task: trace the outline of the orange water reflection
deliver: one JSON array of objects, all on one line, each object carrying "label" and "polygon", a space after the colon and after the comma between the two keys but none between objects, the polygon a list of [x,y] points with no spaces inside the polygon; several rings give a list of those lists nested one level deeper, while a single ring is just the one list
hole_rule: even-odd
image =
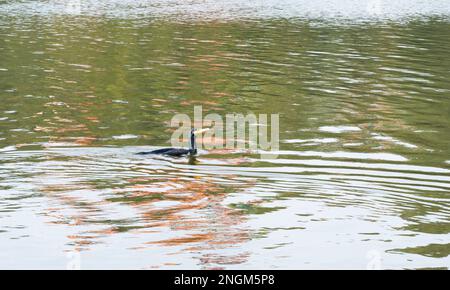
[{"label": "orange water reflection", "polygon": [[[198,256],[198,262],[206,268],[214,268],[218,265],[231,264],[239,264],[246,261],[248,254],[240,252],[229,255],[216,255],[210,251],[228,248],[234,248],[250,240],[252,232],[241,225],[248,219],[238,210],[227,206],[224,201],[229,194],[243,189],[253,184],[224,185],[204,176],[175,177],[162,179],[155,176],[131,178],[126,180],[127,185],[114,191],[113,195],[107,195],[103,199],[94,201],[86,201],[83,194],[76,196],[76,192],[82,190],[87,193],[95,191],[95,185],[83,184],[59,184],[45,185],[40,189],[49,198],[61,206],[53,206],[47,209],[45,215],[50,218],[50,223],[57,224],[63,224],[74,227],[76,233],[67,236],[71,250],[80,251],[90,250],[91,246],[102,242],[103,237],[129,232],[151,238],[148,242],[136,246],[132,250],[146,250],[155,246],[169,248],[168,252],[190,252]],[[105,212],[105,208],[109,208],[117,203],[130,207],[138,212],[133,223],[139,221],[139,226],[129,225],[122,225],[120,221],[109,221],[102,218],[111,214]],[[160,233],[166,232],[169,228],[170,237],[160,237]],[[224,177],[232,179],[233,175]],[[86,230],[92,227],[96,229]]]}]

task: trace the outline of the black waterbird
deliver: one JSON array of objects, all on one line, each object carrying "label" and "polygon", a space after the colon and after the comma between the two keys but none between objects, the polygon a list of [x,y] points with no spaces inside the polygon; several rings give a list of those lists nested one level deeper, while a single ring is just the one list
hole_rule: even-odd
[{"label": "black waterbird", "polygon": [[190,140],[190,147],[189,149],[181,148],[164,148],[146,152],[140,152],[136,154],[143,155],[164,155],[176,157],[187,156],[185,155],[191,156],[195,156],[197,153],[197,148],[196,144],[195,135],[197,135],[204,132],[210,130],[208,129],[199,130],[191,129]]}]

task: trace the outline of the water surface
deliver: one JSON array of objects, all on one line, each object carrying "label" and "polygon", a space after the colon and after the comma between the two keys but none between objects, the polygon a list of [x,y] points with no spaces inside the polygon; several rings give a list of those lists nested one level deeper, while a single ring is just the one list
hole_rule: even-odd
[{"label": "water surface", "polygon": [[[65,268],[81,262],[81,268],[130,268],[155,269],[174,268],[225,269],[248,268],[264,269],[335,268],[447,268],[450,264],[450,119],[450,57],[450,8],[445,1],[400,1],[402,6],[382,1],[269,1],[246,4],[229,1],[83,1],[82,10],[67,9],[65,1],[2,1],[0,8],[0,268]],[[255,152],[203,150],[195,162],[183,159],[141,157],[134,153],[168,145],[172,129],[167,125],[175,113],[193,114],[194,105],[202,105],[205,113],[280,113],[280,147],[278,159],[262,159]]]}]

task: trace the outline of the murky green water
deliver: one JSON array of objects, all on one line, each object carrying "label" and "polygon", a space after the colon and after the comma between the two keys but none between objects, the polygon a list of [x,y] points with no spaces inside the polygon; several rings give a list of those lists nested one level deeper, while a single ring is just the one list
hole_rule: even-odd
[{"label": "murky green water", "polygon": [[[350,2],[322,1],[312,3],[276,0],[238,6],[234,1],[131,1],[88,1],[79,15],[64,10],[60,1],[2,1],[0,12],[0,268],[65,268],[81,263],[81,268],[226,268],[284,269],[289,268],[446,268],[450,266],[450,54],[450,9],[443,0],[430,4],[402,1],[401,8],[383,1],[368,1],[374,10],[361,11]],[[233,151],[202,151],[195,165],[183,159],[141,157],[133,153],[168,145],[171,131],[167,124],[175,113],[192,114],[194,105],[201,105],[206,113],[280,113],[280,149],[278,160],[261,160],[256,153]]]}]

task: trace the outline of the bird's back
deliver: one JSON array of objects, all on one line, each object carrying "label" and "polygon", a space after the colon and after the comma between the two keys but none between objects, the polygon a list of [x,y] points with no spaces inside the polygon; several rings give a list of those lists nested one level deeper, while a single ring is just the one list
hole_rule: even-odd
[{"label": "bird's back", "polygon": [[153,151],[145,152],[141,152],[136,154],[143,155],[151,155],[149,154],[156,155],[163,155],[174,156],[176,157],[190,154],[190,150],[179,148],[164,148],[162,149],[158,149]]}]

